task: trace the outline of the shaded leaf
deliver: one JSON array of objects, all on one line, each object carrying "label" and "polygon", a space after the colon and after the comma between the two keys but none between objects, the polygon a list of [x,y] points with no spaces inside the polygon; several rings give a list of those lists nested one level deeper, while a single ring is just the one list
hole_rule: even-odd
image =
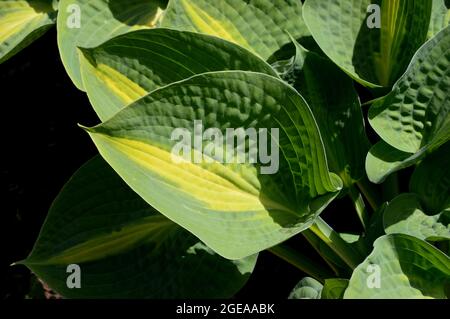
[{"label": "shaded leaf", "polygon": [[410,185],[410,191],[419,195],[421,202],[429,213],[437,213],[450,206],[450,200],[449,196],[450,192],[450,176],[448,167],[449,163],[448,157],[450,153],[450,143],[448,143],[422,161],[416,168],[411,178]]},{"label": "shaded leaf", "polygon": [[[155,211],[129,188],[101,157],[97,156],[79,169],[62,190],[53,204],[32,253],[23,263],[41,278],[52,288],[67,298],[224,298],[231,297],[244,285],[252,271],[256,261],[256,255],[242,260],[234,261],[225,260],[183,229]],[[81,273],[79,289],[69,289],[66,284],[67,277],[71,274],[66,271],[69,264],[79,264]]]},{"label": "shaded leaf", "polygon": [[330,170],[339,175],[344,182],[345,186],[349,187],[364,176],[364,158],[369,148],[369,143],[365,132],[364,121],[358,96],[350,78],[330,61],[318,55],[303,48],[297,41],[293,40],[296,48],[296,54],[290,63],[285,64],[281,76],[303,96],[312,110],[319,127],[326,151]]},{"label": "shaded leaf", "polygon": [[[426,39],[432,8],[432,0],[412,0],[408,1],[396,0],[380,0],[376,1],[368,0],[331,1],[325,0],[306,0],[304,7],[304,19],[314,38],[321,48],[331,60],[358,82],[368,87],[391,86],[403,73],[413,55]],[[372,21],[372,11],[369,6],[375,4],[380,5],[381,9],[380,15],[381,21],[379,27],[369,28],[368,23]]]}]

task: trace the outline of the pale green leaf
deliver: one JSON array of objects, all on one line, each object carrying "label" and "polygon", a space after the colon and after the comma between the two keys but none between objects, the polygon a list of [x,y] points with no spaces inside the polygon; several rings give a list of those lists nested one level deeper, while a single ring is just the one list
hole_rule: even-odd
[{"label": "pale green leaf", "polygon": [[421,206],[417,195],[405,193],[400,195],[391,201],[385,210],[383,220],[386,234],[392,234],[399,233],[413,236],[423,240],[436,241],[446,240],[450,239],[450,227],[449,223],[450,219],[450,211],[448,210],[438,214],[432,215],[427,215],[423,210]]},{"label": "pale green leaf", "polygon": [[[329,172],[319,131],[311,111],[301,96],[293,89],[277,78],[259,73],[236,71],[225,71],[199,75],[157,90],[122,110],[107,122],[88,130],[101,154],[128,184],[143,198],[162,213],[194,234],[221,255],[231,259],[242,258],[278,244],[311,226],[315,219],[339,191],[343,183],[337,176]],[[257,164],[249,164],[249,145],[255,146],[258,138],[249,134],[246,138],[242,129],[238,134],[243,138],[233,146],[246,152],[245,164],[231,163],[225,164],[223,154],[219,160],[219,155],[226,143],[225,139],[221,140],[206,157],[197,164],[192,161],[204,149],[191,143],[195,121],[202,121],[203,129],[216,128],[225,136],[227,128],[260,130],[266,128],[272,136],[258,141],[270,152],[279,153],[279,159],[272,157],[273,171],[261,172],[270,168],[258,160]],[[177,127],[190,135],[185,141],[172,140],[171,135]],[[171,150],[181,143],[189,148],[186,154],[174,156]],[[188,161],[177,161],[182,155],[184,160],[189,155]],[[279,141],[275,137],[277,128],[279,133]],[[230,156],[233,149],[226,149]]]},{"label": "pale green leaf", "polygon": [[289,295],[288,299],[321,299],[321,294],[323,287],[321,283],[314,279],[309,277],[305,277],[298,283]]},{"label": "pale green leaf", "polygon": [[[196,238],[157,212],[131,190],[101,157],[97,156],[82,167],[65,186],[53,204],[32,253],[23,263],[27,266],[52,288],[67,298],[227,298],[232,296],[245,284],[255,265],[257,255],[236,261],[226,260],[216,254]],[[66,283],[68,277],[67,266],[76,263],[80,268],[80,288],[69,289]]]},{"label": "pale green leaf", "polygon": [[436,35],[440,31],[450,24],[450,19],[450,7],[449,9],[450,4],[446,4],[446,0],[433,0],[432,13],[430,24],[428,32],[428,37],[429,39]]},{"label": "pale green leaf", "polygon": [[381,237],[375,242],[373,251],[362,264],[355,269],[344,295],[345,299],[390,299],[447,298],[448,286],[450,282],[450,259],[445,254],[426,242],[404,234],[393,234]]}]

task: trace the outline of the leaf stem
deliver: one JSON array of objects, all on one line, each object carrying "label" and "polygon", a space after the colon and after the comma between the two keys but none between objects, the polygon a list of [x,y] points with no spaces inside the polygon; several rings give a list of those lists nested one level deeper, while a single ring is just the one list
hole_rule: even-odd
[{"label": "leaf stem", "polygon": [[351,245],[343,240],[341,236],[328,225],[322,218],[318,217],[314,225],[309,228],[325,243],[352,269],[354,269],[362,262],[363,258]]},{"label": "leaf stem", "polygon": [[365,231],[367,229],[369,222],[369,216],[366,207],[366,205],[359,191],[353,186],[352,185],[349,189],[349,195],[353,202],[358,216]]},{"label": "leaf stem", "polygon": [[[339,271],[333,263],[332,261],[333,257],[341,259],[340,258],[340,257],[336,255],[333,251],[330,251],[325,253],[320,247],[321,239],[318,238],[311,230],[307,229],[301,233],[308,242],[316,251],[322,258],[333,271],[335,275],[339,277],[340,273]],[[332,252],[333,256],[328,255]]]},{"label": "leaf stem", "polygon": [[268,249],[268,251],[280,258],[284,260],[310,276],[314,277],[314,278],[323,283],[326,278],[333,278],[334,274],[320,264],[313,261],[309,258],[285,244],[281,244]]}]

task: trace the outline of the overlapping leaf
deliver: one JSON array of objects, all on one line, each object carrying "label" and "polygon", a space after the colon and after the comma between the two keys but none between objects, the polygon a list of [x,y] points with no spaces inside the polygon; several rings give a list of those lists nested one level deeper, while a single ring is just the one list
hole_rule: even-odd
[{"label": "overlapping leaf", "polygon": [[376,183],[381,182],[391,173],[413,164],[448,141],[450,137],[450,105],[449,101],[450,83],[450,27],[447,27],[423,46],[414,57],[407,71],[396,84],[390,94],[383,99],[374,103],[369,112],[369,120],[371,125],[383,140],[369,152],[366,162],[366,168],[369,178]]},{"label": "overlapping leaf", "polygon": [[[365,133],[364,121],[358,96],[350,79],[330,61],[304,49],[295,39],[296,55],[289,63],[283,63],[283,70],[280,76],[300,92],[310,106],[317,121],[326,150],[328,162],[331,170],[340,176],[346,186],[350,186],[364,176],[364,158],[369,148],[369,143]],[[279,69],[280,61],[274,66]]]},{"label": "overlapping leaf", "polygon": [[381,236],[375,243],[374,250],[363,263],[356,268],[350,280],[349,285],[344,295],[345,298],[368,299],[400,299],[423,298],[448,298],[448,286],[450,282],[450,258],[431,245],[414,237],[402,234]]},{"label": "overlapping leaf", "polygon": [[217,36],[240,45],[255,53],[266,60],[279,50],[291,42],[286,32],[290,33],[297,39],[305,38],[310,35],[302,19],[302,5],[300,1],[294,0],[223,0],[219,1],[199,0],[171,0],[164,18],[162,22],[162,26],[176,29],[199,32]]},{"label": "overlapping leaf", "polygon": [[[334,62],[358,82],[369,87],[390,86],[402,75],[413,55],[426,39],[432,8],[432,0],[413,0],[409,1],[395,0],[355,0],[345,1],[307,0],[304,6],[304,19],[314,38],[321,48],[328,56]],[[378,17],[381,21],[379,26],[372,27],[374,16],[373,5],[380,5],[380,11]]]},{"label": "overlapping leaf", "polygon": [[37,39],[55,23],[56,16],[56,12],[53,7],[51,0],[4,0],[0,2],[0,63],[2,63]]},{"label": "overlapping leaf", "polygon": [[276,76],[275,72],[266,62],[239,46],[224,40],[211,36],[195,33],[158,28],[131,32],[114,38],[96,48],[83,50],[85,59],[82,60],[82,77],[87,93],[94,108],[102,120],[108,119],[123,107],[142,97],[157,88],[174,82],[188,78],[194,75],[211,71],[236,70],[254,71]]},{"label": "overlapping leaf", "polygon": [[424,240],[435,241],[450,239],[450,210],[444,210],[443,212],[433,215],[427,215],[423,210],[421,206],[417,195],[413,194],[402,194],[390,202],[385,211],[383,216],[385,232],[388,234],[393,234],[398,233],[410,235]]},{"label": "overlapping leaf", "polygon": [[[67,298],[221,298],[230,297],[239,290],[249,277],[256,262],[256,255],[237,261],[226,260],[216,254],[196,238],[154,210],[127,186],[99,155],[83,166],[66,185],[51,207],[48,217],[32,252],[23,263],[54,289]],[[80,266],[80,288],[69,289],[65,281],[70,274],[66,272],[67,265],[76,264]]]},{"label": "overlapping leaf", "polygon": [[[336,196],[342,182],[336,175],[329,173],[320,134],[310,109],[298,93],[279,79],[264,74],[238,71],[226,71],[199,75],[157,90],[122,110],[107,122],[88,130],[102,155],[128,184],[143,198],[162,213],[193,233],[221,255],[233,259],[245,257],[277,244],[309,227],[324,208]],[[203,129],[216,128],[225,136],[227,128],[241,129],[236,134],[241,137],[235,146],[246,152],[246,164],[226,163],[216,154],[221,154],[226,143],[217,137],[212,150],[198,165],[192,162],[205,149],[191,146],[184,140],[183,145],[188,146],[187,154],[173,156],[173,147],[180,143],[170,137],[176,128],[189,133],[188,142],[194,135],[195,121],[202,121]],[[265,148],[273,154],[279,153],[279,159],[274,156],[271,164],[249,164],[250,145],[256,146],[259,142],[258,152]],[[262,134],[253,137],[243,131],[252,128],[259,132],[264,129],[268,129],[269,137]],[[229,155],[234,149],[225,148]]]},{"label": "overlapping leaf", "polygon": [[88,48],[95,47],[112,38],[121,34],[135,30],[149,28],[156,26],[160,19],[167,2],[167,0],[61,0],[59,4],[59,10],[57,22],[58,32],[58,42],[61,58],[69,75],[74,83],[79,89],[84,90],[80,72],[79,57],[78,47]]}]

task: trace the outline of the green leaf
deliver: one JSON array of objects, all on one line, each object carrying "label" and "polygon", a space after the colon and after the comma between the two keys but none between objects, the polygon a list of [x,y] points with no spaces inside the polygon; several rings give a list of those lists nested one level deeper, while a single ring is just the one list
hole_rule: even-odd
[{"label": "green leaf", "polygon": [[[309,107],[298,93],[279,79],[259,73],[236,71],[226,71],[199,75],[157,90],[122,110],[108,121],[88,131],[103,157],[138,194],[159,211],[197,236],[220,255],[232,259],[242,258],[276,245],[311,226],[317,217],[342,187],[341,181],[336,175],[329,173],[320,134]],[[216,136],[212,139],[205,138],[205,149],[202,141],[192,143],[192,137],[200,132],[197,121],[202,121],[203,129],[216,128],[222,136],[226,136],[226,129],[242,129],[235,132],[241,138],[225,151],[227,140]],[[249,158],[257,159],[250,148],[260,154],[264,148],[273,155],[271,164],[262,164],[260,155],[256,164],[250,163]],[[234,156],[236,148],[246,152],[245,163],[239,164]],[[175,129],[181,130],[184,136],[183,140],[171,139]],[[253,128],[260,135],[254,136],[243,132]],[[181,145],[188,149],[183,153],[173,150]],[[271,138],[262,133],[266,128]],[[261,147],[256,147],[258,138]]]},{"label": "green leaf", "polygon": [[410,191],[419,195],[421,202],[429,213],[437,213],[450,206],[450,200],[449,196],[450,192],[450,176],[448,166],[448,154],[450,154],[450,143],[448,143],[422,161],[416,168],[411,178],[410,185]]},{"label": "green leaf", "polygon": [[383,220],[386,234],[393,234],[397,233],[410,235],[423,240],[436,241],[446,240],[450,239],[450,227],[449,223],[450,219],[450,210],[444,211],[441,213],[433,215],[429,215],[425,214],[420,204],[419,197],[415,194],[405,194],[400,195],[390,202],[385,211]]},{"label": "green leaf", "polygon": [[388,176],[402,169],[412,166],[426,156],[426,149],[421,150],[415,154],[413,154],[401,151],[391,146],[384,141],[380,141],[371,148],[366,158],[366,172],[370,181],[377,184],[384,182]]},{"label": "green leaf", "polygon": [[326,151],[330,170],[339,175],[347,188],[364,176],[364,158],[369,148],[369,143],[365,132],[364,121],[358,96],[354,88],[352,80],[329,60],[323,58],[318,55],[303,48],[297,41],[293,40],[296,48],[296,55],[290,64],[284,66],[285,70],[282,74],[283,79],[299,91],[311,108],[319,127]]},{"label": "green leaf", "polygon": [[213,71],[232,70],[254,71],[276,76],[275,72],[268,64],[240,46],[212,36],[166,29],[151,29],[131,32],[114,38],[96,48],[83,50],[85,59],[82,59],[82,78],[89,98],[94,108],[102,120],[108,119],[125,106],[146,95],[151,91],[168,84],[185,79],[197,74]]},{"label": "green leaf", "polygon": [[349,283],[349,279],[326,279],[321,294],[321,299],[343,299],[344,293],[347,288]]},{"label": "green leaf", "polygon": [[80,90],[84,90],[80,71],[78,47],[89,48],[95,47],[114,37],[134,30],[150,28],[156,26],[162,16],[167,0],[116,0],[112,1],[106,0],[61,0],[59,4],[59,10],[57,22],[58,32],[58,44],[62,61],[70,77],[74,83]]},{"label": "green leaf", "polygon": [[56,12],[53,8],[51,0],[2,0],[0,3],[0,63],[4,62],[26,47],[43,34],[55,23],[56,17]]},{"label": "green leaf", "polygon": [[369,179],[376,183],[382,182],[388,175],[403,168],[413,165],[429,153],[434,151],[450,139],[450,104],[448,103],[450,91],[450,57],[448,53],[450,49],[450,25],[424,45],[415,55],[407,71],[395,85],[391,93],[384,98],[374,103],[369,111],[369,122],[374,129],[381,137],[383,141],[373,147],[366,160],[366,168]]},{"label": "green leaf", "polygon": [[[360,0],[338,1],[318,0],[307,0],[304,6],[303,18],[315,40],[328,57],[354,79],[367,87],[390,86],[402,75],[413,55],[426,39],[432,8],[432,0],[411,0],[407,1],[397,0]],[[374,4],[380,5],[380,27],[368,28],[368,22],[372,22],[373,13],[368,7]]]},{"label": "green leaf", "polygon": [[321,294],[323,287],[321,283],[314,279],[309,277],[305,277],[298,283],[289,295],[288,299],[321,299]]},{"label": "green leaf", "polygon": [[450,9],[446,4],[446,0],[433,0],[432,10],[432,14],[429,28],[428,33],[428,40],[434,36],[438,33],[443,29],[449,25],[450,21]]},{"label": "green leaf", "polygon": [[302,19],[302,5],[300,1],[294,0],[223,0],[213,2],[209,0],[171,0],[161,25],[165,27],[210,34],[238,44],[255,53],[266,61],[279,50],[292,42],[286,32],[290,33],[297,39],[305,38],[311,35]]},{"label": "green leaf", "polygon": [[[129,188],[101,157],[97,156],[79,169],[62,190],[53,204],[32,253],[23,263],[27,266],[51,287],[67,298],[224,298],[231,297],[245,284],[255,265],[257,256],[252,256],[242,260],[234,261],[225,260],[183,229],[155,211]],[[81,271],[81,289],[69,289],[66,284],[67,277],[71,274],[66,271],[69,264],[78,264]]]},{"label": "green leaf", "polygon": [[[446,292],[450,283],[450,258],[431,245],[414,237],[402,234],[381,236],[374,244],[374,250],[363,263],[356,268],[351,278],[343,298],[356,299],[382,299],[447,298]],[[377,281],[379,275],[379,286]]]}]

